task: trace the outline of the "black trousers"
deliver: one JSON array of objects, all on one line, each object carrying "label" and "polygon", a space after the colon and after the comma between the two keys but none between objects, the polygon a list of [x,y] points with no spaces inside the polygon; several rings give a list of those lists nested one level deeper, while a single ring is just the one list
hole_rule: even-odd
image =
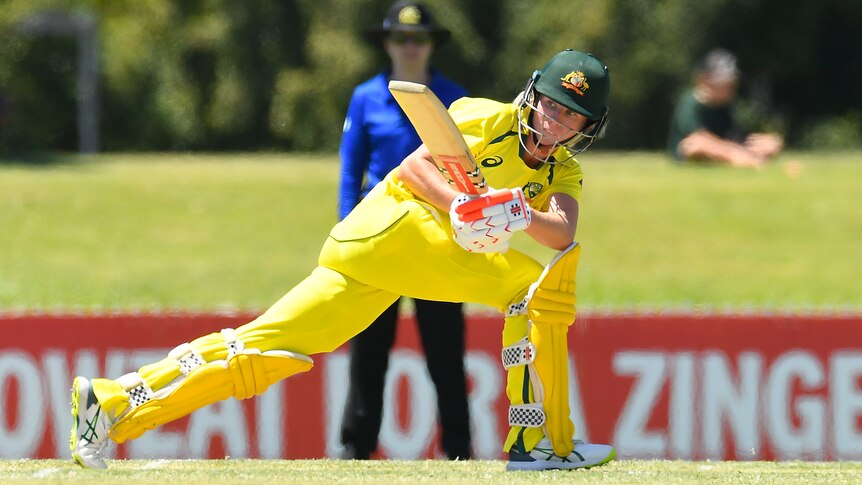
[{"label": "black trousers", "polygon": [[[415,300],[416,318],[429,373],[436,388],[443,451],[449,459],[469,459],[471,455],[471,440],[466,377],[464,368],[465,334],[462,304],[456,303]],[[349,387],[340,438],[345,448],[345,458],[366,459],[376,450],[381,423],[385,377],[389,361],[389,354],[395,339],[399,301],[395,302],[365,330],[351,340],[350,349]]]}]

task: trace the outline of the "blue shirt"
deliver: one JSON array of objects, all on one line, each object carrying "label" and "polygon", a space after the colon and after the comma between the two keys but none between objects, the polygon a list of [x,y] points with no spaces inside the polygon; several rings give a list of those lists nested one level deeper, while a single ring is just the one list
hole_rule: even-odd
[{"label": "blue shirt", "polygon": [[[422,143],[409,120],[388,90],[388,82],[392,71],[385,71],[355,87],[344,124],[340,148],[341,167],[340,173],[338,214],[342,220],[376,184]],[[466,90],[432,70],[429,86],[445,106],[466,95]]]}]

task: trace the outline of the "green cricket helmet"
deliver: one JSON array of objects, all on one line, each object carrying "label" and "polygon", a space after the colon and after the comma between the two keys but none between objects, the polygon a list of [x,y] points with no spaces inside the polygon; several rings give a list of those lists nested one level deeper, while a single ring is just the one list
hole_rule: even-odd
[{"label": "green cricket helmet", "polygon": [[608,68],[591,54],[568,49],[552,57],[540,71],[535,83],[536,91],[554,100],[594,121],[600,120],[608,111],[607,102],[610,86]]},{"label": "green cricket helmet", "polygon": [[608,111],[607,101],[610,89],[610,81],[608,67],[589,53],[567,49],[551,58],[542,69],[534,72],[520,99],[520,108],[526,115],[520,117],[522,130],[538,134],[529,124],[530,113],[536,113],[536,94],[541,94],[586,117],[591,121],[582,131],[577,133],[570,139],[560,144],[566,147],[574,154],[586,150],[603,132]]}]

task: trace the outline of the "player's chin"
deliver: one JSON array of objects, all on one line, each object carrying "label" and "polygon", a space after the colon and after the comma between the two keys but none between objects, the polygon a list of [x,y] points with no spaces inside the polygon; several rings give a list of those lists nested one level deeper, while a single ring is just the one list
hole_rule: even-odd
[{"label": "player's chin", "polygon": [[551,148],[555,147],[567,140],[573,136],[568,133],[558,133],[547,131],[541,137],[539,145],[544,146]]},{"label": "player's chin", "polygon": [[540,143],[537,147],[536,151],[538,155],[545,156],[549,156],[555,150],[558,145],[556,144],[548,144]]}]

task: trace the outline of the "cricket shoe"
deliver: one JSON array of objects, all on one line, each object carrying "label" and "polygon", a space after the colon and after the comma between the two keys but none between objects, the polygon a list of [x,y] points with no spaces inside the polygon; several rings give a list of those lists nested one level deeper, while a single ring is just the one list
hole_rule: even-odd
[{"label": "cricket shoe", "polygon": [[112,424],[96,398],[89,380],[79,376],[74,379],[71,394],[71,411],[73,419],[70,440],[70,448],[72,457],[81,467],[88,468],[105,469],[107,466],[102,455],[108,446],[108,432]]},{"label": "cricket shoe", "polygon": [[574,451],[565,457],[556,455],[548,438],[543,438],[530,452],[518,451],[513,448],[509,453],[509,460],[507,466],[507,471],[536,471],[560,469],[566,469],[589,468],[607,463],[615,458],[616,452],[612,446],[600,444],[591,444],[578,440],[574,440]]}]

